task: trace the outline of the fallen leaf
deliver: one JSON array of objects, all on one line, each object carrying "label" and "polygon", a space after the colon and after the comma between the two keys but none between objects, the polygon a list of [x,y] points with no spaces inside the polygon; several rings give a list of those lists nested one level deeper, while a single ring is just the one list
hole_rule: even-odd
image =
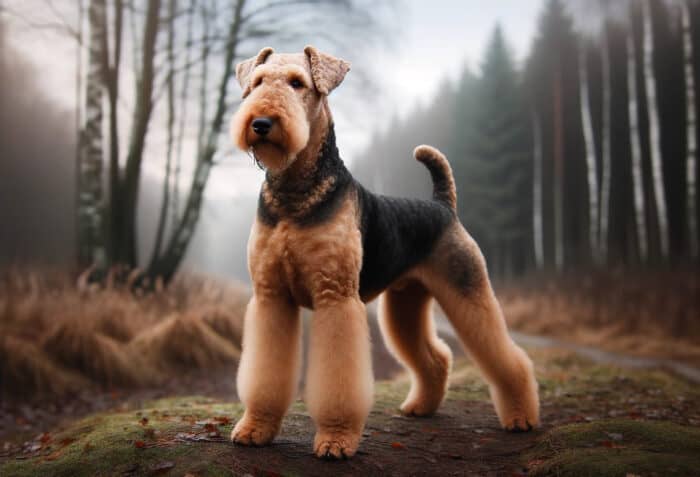
[{"label": "fallen leaf", "polygon": [[145,426],[147,426],[149,421],[148,418],[144,417],[139,420],[140,425]]},{"label": "fallen leaf", "polygon": [[231,422],[229,418],[225,416],[218,416],[213,419],[220,425],[226,426],[230,424]]},{"label": "fallen leaf", "polygon": [[47,443],[51,442],[52,438],[50,434],[48,433],[43,433],[38,436],[38,440],[43,444],[47,444]]},{"label": "fallen leaf", "polygon": [[134,446],[139,449],[144,449],[146,446],[145,442],[140,440],[136,440],[134,443]]},{"label": "fallen leaf", "polygon": [[399,442],[393,442],[392,441],[391,446],[393,449],[405,449],[406,447],[405,445]]}]

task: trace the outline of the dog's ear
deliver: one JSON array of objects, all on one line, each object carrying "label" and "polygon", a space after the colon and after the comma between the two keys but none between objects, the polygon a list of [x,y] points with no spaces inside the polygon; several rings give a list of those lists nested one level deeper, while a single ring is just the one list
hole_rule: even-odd
[{"label": "dog's ear", "polygon": [[321,52],[312,46],[306,46],[304,51],[309,60],[312,78],[316,88],[321,94],[327,95],[342,82],[346,74],[350,69],[350,63],[346,61]]},{"label": "dog's ear", "polygon": [[264,63],[269,56],[273,53],[273,49],[270,47],[264,47],[257,55],[239,63],[236,66],[236,77],[243,91],[242,97],[245,98],[251,92],[250,79],[255,68]]}]

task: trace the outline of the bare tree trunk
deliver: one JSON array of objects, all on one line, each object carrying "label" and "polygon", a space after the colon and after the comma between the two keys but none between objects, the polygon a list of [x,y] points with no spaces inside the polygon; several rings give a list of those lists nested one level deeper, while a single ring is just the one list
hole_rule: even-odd
[{"label": "bare tree trunk", "polygon": [[201,17],[204,30],[201,56],[202,54],[200,89],[200,101],[199,99],[200,109],[197,142],[197,151],[198,157],[201,155],[204,147],[206,123],[208,114],[207,111],[208,87],[209,57],[211,48],[210,35],[210,17],[213,13],[214,5],[203,3],[201,7]]},{"label": "bare tree trunk", "polygon": [[656,89],[656,81],[653,66],[654,50],[653,27],[652,29],[650,0],[643,0],[644,48],[644,73],[646,90],[649,124],[653,187],[657,213],[661,256],[664,261],[668,260],[669,254],[669,237],[667,211],[663,175],[659,120]]},{"label": "bare tree trunk", "polygon": [[583,132],[585,142],[589,207],[589,242],[592,260],[596,263],[600,263],[600,256],[598,242],[599,234],[598,229],[599,221],[598,214],[599,210],[598,199],[599,195],[598,184],[596,148],[591,115],[588,79],[588,73],[585,49],[585,46],[582,41],[579,50],[580,104]]},{"label": "bare tree trunk", "polygon": [[698,234],[696,172],[697,156],[698,151],[697,146],[696,130],[697,126],[696,120],[697,114],[696,109],[692,36],[690,8],[689,10],[688,0],[684,0],[681,6],[685,66],[686,106],[687,137],[686,142],[687,157],[686,162],[686,209],[688,232],[687,238],[689,254],[694,261],[698,259],[700,246]]},{"label": "bare tree trunk", "polygon": [[191,0],[188,14],[185,53],[185,67],[180,95],[180,110],[177,137],[176,157],[173,176],[172,187],[172,206],[171,223],[175,224],[179,219],[180,173],[182,161],[183,145],[187,115],[187,110],[189,89],[191,73],[191,60],[193,37],[193,26],[197,0]]},{"label": "bare tree trunk", "polygon": [[631,22],[627,34],[627,63],[628,107],[630,131],[631,161],[633,183],[635,219],[637,240],[641,262],[646,262],[648,258],[648,246],[644,189],[642,169],[641,141],[639,127],[636,49],[635,48],[633,26]]},{"label": "bare tree trunk", "polygon": [[[107,74],[105,80],[109,105],[109,122],[110,144],[109,171],[110,204],[109,225],[110,234],[109,241],[110,245],[109,255],[112,262],[117,255],[118,244],[116,239],[117,235],[115,231],[122,222],[121,191],[120,185],[121,175],[119,161],[120,150],[119,145],[119,123],[118,118],[119,78],[121,62],[124,9],[123,0],[114,0],[114,11],[115,23],[113,35],[113,42],[114,54],[111,65],[106,65]],[[104,40],[105,46],[107,42],[106,34]]]},{"label": "bare tree trunk", "polygon": [[122,186],[123,227],[119,230],[120,238],[119,262],[134,267],[138,265],[137,249],[136,211],[137,211],[141,166],[146,137],[153,107],[153,100],[152,95],[155,76],[155,50],[159,24],[160,0],[149,0],[147,10],[144,29],[140,71],[137,78],[136,93],[136,104],[133,117],[124,180]]},{"label": "bare tree trunk", "polygon": [[[76,75],[75,79],[76,83],[75,96],[75,139],[76,155],[75,182],[77,188],[80,183],[81,160],[83,149],[83,132],[82,130],[83,118],[82,112],[83,108],[83,80],[84,58],[83,52],[85,7],[83,0],[78,0],[77,7],[78,26],[77,31],[78,34],[76,48]],[[81,224],[79,220],[76,220],[75,227],[76,236],[80,241],[81,231]],[[77,217],[80,203],[80,193],[75,193],[75,208]],[[79,258],[81,254],[79,249],[76,256],[76,262],[82,261]]]},{"label": "bare tree trunk", "polygon": [[556,68],[553,89],[554,123],[554,235],[554,245],[555,265],[557,270],[560,271],[564,268],[564,223],[563,206],[564,154],[564,135],[562,95],[562,76],[559,64]]},{"label": "bare tree trunk", "polygon": [[611,79],[610,48],[608,38],[607,25],[604,24],[602,30],[601,48],[602,60],[602,93],[603,98],[602,113],[602,160],[601,165],[602,171],[600,197],[600,226],[599,230],[600,236],[598,244],[599,248],[601,263],[605,264],[608,260],[609,238],[610,204],[612,177],[611,138],[611,116],[612,112],[611,99],[612,86]]},{"label": "bare tree trunk", "polygon": [[242,10],[247,0],[237,0],[227,38],[223,72],[220,83],[216,110],[200,153],[182,219],[175,227],[174,232],[163,255],[147,272],[148,277],[154,280],[158,277],[162,278],[166,283],[170,281],[183,258],[193,235],[199,218],[204,190],[213,162],[213,157],[216,150],[216,141],[222,129],[226,110],[229,83],[234,73],[234,62],[236,58],[240,32]]},{"label": "bare tree trunk", "polygon": [[170,195],[170,181],[172,170],[172,164],[174,148],[175,106],[175,86],[174,82],[175,68],[174,40],[175,32],[175,20],[177,13],[177,0],[169,0],[168,9],[168,25],[167,56],[168,70],[166,83],[167,93],[167,135],[166,158],[165,175],[163,183],[163,191],[161,207],[154,246],[151,257],[151,263],[155,263],[161,252],[163,239],[167,223]]},{"label": "bare tree trunk", "polygon": [[541,125],[538,113],[533,109],[532,113],[533,129],[533,235],[534,251],[536,267],[541,270],[544,266],[543,221],[542,204],[542,137]]},{"label": "bare tree trunk", "polygon": [[106,29],[106,11],[105,0],[91,0],[88,9],[89,37],[89,47],[86,84],[85,111],[85,123],[81,137],[78,155],[78,222],[79,226],[78,243],[78,258],[80,267],[94,266],[98,270],[104,270],[106,263],[105,233],[103,220],[104,202],[102,181],[103,169],[103,136],[102,132],[103,116],[102,99],[103,101],[104,57],[107,53],[102,40]]}]

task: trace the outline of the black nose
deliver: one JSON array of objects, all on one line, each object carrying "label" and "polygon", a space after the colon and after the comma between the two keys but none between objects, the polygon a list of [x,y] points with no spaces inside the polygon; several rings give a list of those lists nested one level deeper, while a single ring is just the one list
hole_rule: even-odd
[{"label": "black nose", "polygon": [[252,128],[257,135],[263,136],[267,135],[272,128],[273,122],[270,118],[265,117],[261,117],[253,120],[252,124]]}]

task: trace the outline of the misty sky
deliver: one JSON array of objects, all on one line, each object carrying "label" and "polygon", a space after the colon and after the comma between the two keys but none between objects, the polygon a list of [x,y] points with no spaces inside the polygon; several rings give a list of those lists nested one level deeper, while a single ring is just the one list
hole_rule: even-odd
[{"label": "misty sky", "polygon": [[[398,0],[398,16],[390,20],[397,35],[389,40],[391,45],[377,47],[372,58],[364,58],[376,80],[382,98],[360,98],[360,107],[349,108],[350,112],[344,113],[342,104],[357,103],[357,88],[338,88],[330,102],[342,110],[336,112],[336,126],[341,154],[348,163],[365,148],[376,129],[382,129],[396,113],[404,117],[419,103],[426,104],[438,93],[438,87],[445,77],[456,79],[465,66],[478,69],[480,58],[493,27],[498,21],[502,25],[518,62],[522,62],[529,49],[542,4],[541,0],[502,0],[487,2],[480,0]],[[9,23],[10,37],[21,52],[43,72],[40,83],[55,100],[71,109],[74,105],[75,91],[74,72],[75,50],[70,40],[58,38],[54,33],[32,31],[20,22],[11,19]],[[231,198],[256,194],[263,174],[254,168],[248,158],[241,154],[226,154],[212,175],[207,193],[208,197]],[[162,162],[146,160],[145,171],[148,175],[162,175]],[[381,111],[368,111],[371,104],[378,105]],[[277,46],[278,51],[283,51],[283,46]]]}]

